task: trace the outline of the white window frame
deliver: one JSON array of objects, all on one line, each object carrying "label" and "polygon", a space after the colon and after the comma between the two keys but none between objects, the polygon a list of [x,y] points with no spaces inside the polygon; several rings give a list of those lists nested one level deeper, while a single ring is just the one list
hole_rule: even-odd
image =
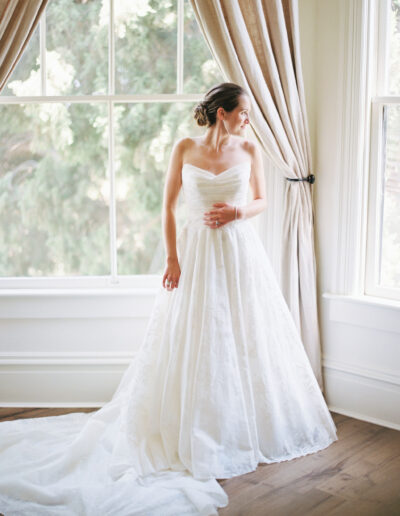
[{"label": "white window frame", "polygon": [[375,51],[375,79],[373,87],[375,94],[371,99],[371,125],[369,178],[368,215],[366,242],[365,285],[365,295],[400,300],[400,289],[378,286],[379,270],[380,226],[381,222],[380,215],[381,183],[384,165],[382,161],[383,111],[385,104],[400,104],[400,96],[386,96],[387,85],[385,80],[389,47],[388,34],[388,26],[391,0],[384,0],[377,3],[375,23],[376,44]]},{"label": "white window frame", "polygon": [[110,211],[109,215],[110,235],[109,249],[110,255],[110,275],[104,276],[33,277],[0,277],[0,288],[5,295],[8,289],[10,294],[16,289],[33,289],[37,290],[58,289],[89,289],[94,290],[105,289],[158,288],[161,284],[161,275],[152,274],[124,275],[119,276],[117,270],[116,218],[115,180],[114,157],[114,139],[113,106],[116,103],[194,102],[201,100],[202,94],[183,94],[184,22],[184,5],[186,0],[177,0],[177,91],[173,94],[153,94],[115,95],[115,49],[114,26],[114,0],[110,0],[110,15],[108,35],[109,41],[108,53],[109,65],[109,77],[108,88],[108,95],[46,96],[46,17],[44,13],[39,22],[40,41],[41,85],[41,94],[34,96],[0,96],[0,104],[46,103],[50,102],[91,103],[106,103],[108,108],[109,136],[109,150],[107,176],[110,183]]}]

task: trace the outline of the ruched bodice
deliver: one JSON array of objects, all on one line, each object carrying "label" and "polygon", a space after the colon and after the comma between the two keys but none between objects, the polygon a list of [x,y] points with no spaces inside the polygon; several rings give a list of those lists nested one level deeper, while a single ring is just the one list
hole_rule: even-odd
[{"label": "ruched bodice", "polygon": [[[191,224],[196,224],[203,223],[205,228],[207,228],[203,221],[203,213],[212,208],[214,203],[219,202],[226,202],[240,207],[247,203],[248,188],[251,169],[251,161],[246,161],[233,166],[218,174],[215,174],[205,169],[203,169],[189,163],[185,163],[182,168],[182,186],[188,217],[187,221]],[[241,222],[241,218],[230,222],[233,224]]]}]

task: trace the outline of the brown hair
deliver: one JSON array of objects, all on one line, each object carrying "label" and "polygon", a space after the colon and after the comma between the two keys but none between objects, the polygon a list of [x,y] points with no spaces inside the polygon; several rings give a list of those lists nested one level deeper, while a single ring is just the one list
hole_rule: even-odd
[{"label": "brown hair", "polygon": [[222,107],[225,111],[230,112],[234,110],[239,105],[239,97],[242,95],[248,95],[247,91],[239,85],[229,82],[224,82],[216,85],[210,88],[205,95],[203,100],[194,108],[194,117],[200,127],[201,126],[207,125],[207,128],[213,126],[216,122],[216,113],[219,107]]}]

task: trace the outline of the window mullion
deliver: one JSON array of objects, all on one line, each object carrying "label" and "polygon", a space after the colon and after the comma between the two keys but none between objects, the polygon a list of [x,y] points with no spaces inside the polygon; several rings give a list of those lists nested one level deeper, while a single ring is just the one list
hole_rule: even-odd
[{"label": "window mullion", "polygon": [[388,38],[390,23],[390,13],[391,7],[390,0],[383,0],[383,1],[378,2],[377,16],[378,14],[378,39],[377,50],[379,58],[377,60],[377,79],[376,84],[377,90],[377,94],[380,95],[387,91],[388,75],[387,73],[389,57],[389,36]]},{"label": "window mullion", "polygon": [[115,284],[119,283],[117,276],[117,258],[116,235],[116,210],[115,187],[114,149],[114,120],[113,116],[114,110],[114,104],[111,99],[108,103],[108,117],[109,129],[108,133],[109,137],[109,161],[108,168],[109,190],[109,207],[110,241],[110,254],[111,276],[111,284]]},{"label": "window mullion", "polygon": [[107,103],[108,107],[109,163],[108,162],[109,196],[109,216],[110,238],[110,256],[111,276],[110,280],[111,284],[115,284],[119,283],[118,278],[117,264],[116,227],[116,210],[115,187],[114,148],[114,104],[113,97],[115,93],[115,59],[114,4],[114,0],[110,0],[109,39],[109,49],[108,53],[109,59],[109,74],[108,81],[109,95]]},{"label": "window mullion", "polygon": [[184,47],[184,0],[177,0],[177,94],[181,94],[183,91],[183,69]]},{"label": "window mullion", "polygon": [[110,2],[109,7],[110,11],[109,36],[109,47],[108,56],[109,60],[108,89],[108,95],[115,95],[115,41],[114,5],[114,0],[109,0]]},{"label": "window mullion", "polygon": [[41,96],[46,96],[47,87],[46,74],[47,76],[46,63],[46,14],[47,10],[46,8],[40,20],[40,61],[41,83]]}]

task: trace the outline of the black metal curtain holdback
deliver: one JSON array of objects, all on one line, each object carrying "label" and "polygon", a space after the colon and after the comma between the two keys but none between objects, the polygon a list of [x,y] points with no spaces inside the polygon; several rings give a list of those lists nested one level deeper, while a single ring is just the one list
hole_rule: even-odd
[{"label": "black metal curtain holdback", "polygon": [[305,178],[290,178],[286,177],[287,180],[290,181],[307,181],[311,184],[313,184],[315,181],[315,176],[311,174]]}]

